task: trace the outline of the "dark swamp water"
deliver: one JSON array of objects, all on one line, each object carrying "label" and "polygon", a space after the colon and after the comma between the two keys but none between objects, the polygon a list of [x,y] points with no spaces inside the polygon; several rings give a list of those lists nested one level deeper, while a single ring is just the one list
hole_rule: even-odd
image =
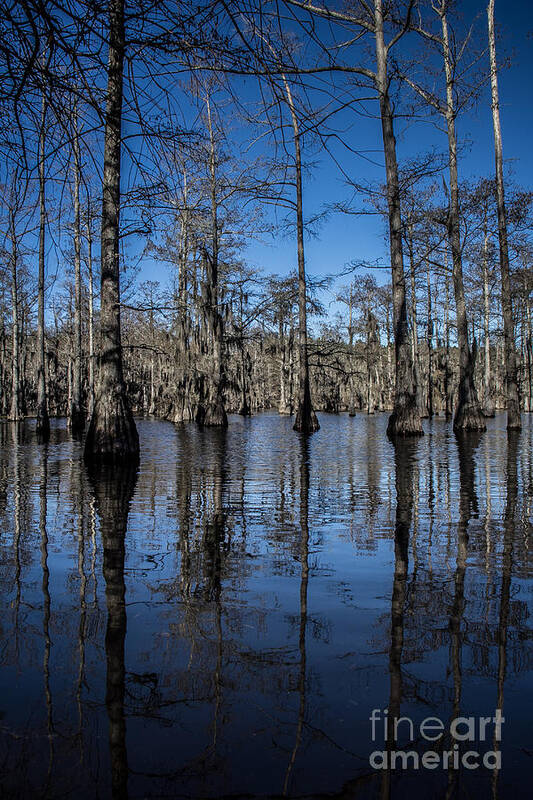
[{"label": "dark swamp water", "polygon": [[[487,433],[458,440],[443,419],[427,423],[423,439],[394,448],[385,437],[386,416],[320,416],[321,430],[307,441],[291,431],[291,420],[268,413],[249,420],[232,417],[227,433],[139,419],[142,453],[139,471],[89,474],[62,421],[56,421],[49,446],[37,445],[31,422],[21,428],[0,424],[0,767],[2,796],[24,798],[402,797],[530,798],[533,761],[532,582],[533,418],[524,415],[522,434],[508,438],[502,414],[489,422]],[[424,751],[479,753],[457,769],[452,764],[386,771],[369,764],[372,752]],[[501,741],[490,723],[483,739],[460,741],[449,733],[453,718],[491,716],[502,707]],[[430,742],[420,734],[420,722],[435,716],[446,729],[438,741]],[[383,732],[383,712],[412,719],[399,728],[397,741]],[[503,763],[500,771],[482,766],[487,750]],[[372,742],[371,714],[380,719]]]}]

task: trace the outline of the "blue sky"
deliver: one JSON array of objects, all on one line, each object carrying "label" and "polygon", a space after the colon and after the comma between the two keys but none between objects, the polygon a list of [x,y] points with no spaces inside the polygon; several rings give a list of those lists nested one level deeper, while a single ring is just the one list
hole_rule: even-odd
[{"label": "blue sky", "polygon": [[[533,172],[533,149],[531,145],[533,126],[533,4],[526,0],[497,0],[495,14],[502,41],[498,43],[500,57],[504,52],[512,57],[512,66],[501,71],[499,76],[500,108],[506,169],[518,183],[531,187]],[[320,227],[319,236],[306,240],[306,261],[308,274],[317,276],[340,272],[345,264],[353,259],[388,262],[388,251],[383,220],[374,216],[357,217],[337,214],[332,216]],[[488,86],[475,110],[464,114],[458,119],[458,133],[463,142],[471,140],[472,144],[463,151],[460,162],[460,178],[465,179],[492,175],[494,171],[493,133],[489,91]],[[306,217],[316,213],[324,204],[349,195],[344,179],[327,155],[317,157],[313,151],[312,159],[319,162],[304,186],[304,202]],[[361,158],[353,162],[362,180],[384,180],[380,119],[363,120],[357,117],[351,135],[359,148],[373,152],[369,154],[380,166],[374,167]],[[252,243],[243,254],[249,262],[270,272],[284,273],[296,265],[296,249],[294,239],[277,237],[262,244]],[[447,137],[430,123],[407,124],[405,120],[399,120],[396,130],[400,167],[402,159],[428,149],[431,144],[445,150]],[[482,16],[481,25],[485,23],[487,3],[477,0],[460,0],[466,19],[479,12]],[[388,280],[388,272],[375,272],[378,282]],[[366,103],[369,109],[377,110],[377,104]]]},{"label": "blue sky", "polygon": [[[533,125],[533,3],[528,0],[496,0],[496,25],[501,38],[497,45],[499,63],[505,55],[512,57],[511,67],[501,70],[499,77],[500,107],[506,170],[518,184],[531,188],[533,173],[533,155],[531,144]],[[332,213],[306,241],[306,268],[310,278],[339,274],[351,260],[388,264],[388,247],[384,220],[379,216],[356,216]],[[354,174],[361,183],[383,184],[385,175],[383,163],[381,129],[376,101],[367,101],[364,105],[369,117],[345,110],[336,124],[343,129],[352,146],[365,154],[364,158],[352,155],[338,147],[336,153],[349,174]],[[458,137],[464,146],[460,156],[460,180],[493,176],[494,158],[490,90],[488,84],[474,110],[462,114],[457,121]],[[306,176],[304,188],[304,211],[306,218],[313,217],[327,205],[348,198],[352,193],[332,159],[314,146],[306,155],[315,166]],[[274,237],[265,236],[262,241],[251,241],[241,255],[249,265],[263,270],[265,274],[285,275],[296,267],[296,243],[294,234],[279,234]],[[434,147],[443,152],[447,149],[446,135],[432,121],[400,119],[395,124],[399,164]],[[158,280],[164,286],[170,278],[170,269],[148,258],[143,258],[138,280]],[[486,32],[486,0],[457,0],[467,22],[479,15],[479,31]],[[331,291],[321,297],[331,312],[336,311],[335,288],[350,281],[348,276],[337,280]],[[244,96],[257,99],[255,84],[251,79],[241,86]],[[390,280],[390,272],[385,268],[374,273],[379,284]],[[241,141],[252,134],[236,123],[235,135]],[[361,198],[355,198],[359,207],[370,206]],[[482,64],[488,64],[488,54]]]}]

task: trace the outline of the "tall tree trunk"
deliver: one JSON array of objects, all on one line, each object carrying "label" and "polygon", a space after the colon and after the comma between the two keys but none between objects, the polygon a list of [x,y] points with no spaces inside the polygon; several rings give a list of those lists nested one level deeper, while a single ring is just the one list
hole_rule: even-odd
[{"label": "tall tree trunk", "polygon": [[413,240],[413,228],[411,220],[408,217],[407,232],[409,255],[409,263],[410,267],[409,271],[411,294],[410,314],[411,319],[412,358],[414,379],[416,387],[417,404],[421,417],[427,416],[427,412],[421,379],[422,371],[421,367],[418,337],[418,325],[415,264]]},{"label": "tall tree trunk", "polygon": [[428,382],[427,405],[428,418],[432,418],[434,412],[433,405],[433,322],[432,301],[431,278],[429,259],[427,259],[426,264],[427,290],[427,335],[428,357]]},{"label": "tall tree trunk", "polygon": [[297,233],[298,283],[298,397],[294,430],[305,433],[311,433],[317,431],[320,427],[318,420],[312,406],[309,375],[307,327],[307,295],[305,265],[304,236],[302,170],[299,126],[291,91],[288,83],[284,77],[284,84],[292,122],[295,153],[296,201]]},{"label": "tall tree trunk", "polygon": [[74,264],[75,278],[74,301],[74,336],[73,359],[73,381],[71,402],[68,415],[68,424],[73,435],[78,435],[83,432],[85,425],[85,416],[82,404],[82,342],[81,309],[82,298],[81,283],[81,230],[80,207],[80,175],[81,171],[77,107],[75,102],[73,110],[73,162],[74,184]]},{"label": "tall tree trunk", "polygon": [[392,110],[388,87],[389,83],[387,71],[387,50],[384,40],[382,0],[375,0],[375,36],[377,69],[376,76],[376,86],[379,98],[386,172],[390,246],[392,281],[393,315],[396,375],[394,407],[388,423],[387,433],[389,437],[413,435],[423,435],[422,426],[416,399],[416,384],[410,342],[407,316],[405,282],[402,245],[402,231],[398,172]]},{"label": "tall tree trunk", "polygon": [[92,251],[92,235],[89,204],[89,199],[88,197],[87,218],[87,258],[88,280],[88,351],[89,355],[88,374],[88,413],[89,417],[93,414],[95,395],[95,362],[94,339],[94,291],[93,274]]},{"label": "tall tree trunk", "polygon": [[103,188],[101,248],[101,297],[100,328],[101,336],[98,385],[94,408],[85,443],[85,457],[90,460],[113,461],[124,461],[139,457],[138,435],[130,406],[126,394],[123,376],[120,318],[119,229],[121,130],[123,91],[123,68],[125,45],[124,10],[124,0],[110,0],[109,13],[109,45]]},{"label": "tall tree trunk", "polygon": [[532,376],[533,344],[531,337],[531,304],[528,296],[526,296],[525,301],[526,305],[527,323],[526,345],[527,365],[527,385],[528,407],[528,411],[533,411],[533,399],[532,395],[533,391],[533,385],[531,380]]},{"label": "tall tree trunk", "polygon": [[227,427],[227,417],[224,405],[223,323],[219,307],[219,291],[218,278],[219,256],[219,226],[218,219],[217,196],[216,153],[209,95],[206,100],[208,126],[210,146],[209,165],[211,196],[211,210],[212,242],[211,255],[207,254],[206,273],[208,292],[208,309],[210,328],[210,336],[212,351],[212,359],[209,371],[209,395],[203,424],[207,426],[214,426]]},{"label": "tall tree trunk", "polygon": [[287,351],[283,317],[280,309],[278,325],[279,329],[278,337],[280,357],[279,368],[279,373],[280,395],[278,409],[279,414],[284,415],[291,413],[287,400],[287,388],[286,384],[287,380]]},{"label": "tall tree trunk", "polygon": [[457,162],[457,147],[455,127],[455,114],[453,93],[454,89],[454,80],[445,6],[443,2],[438,13],[441,19],[442,31],[442,43],[446,84],[446,110],[445,115],[447,127],[449,157],[450,197],[448,217],[448,234],[452,256],[453,279],[457,316],[457,332],[459,356],[459,382],[457,403],[454,419],[454,428],[458,430],[484,430],[486,426],[481,411],[474,383],[475,354],[469,347],[468,326],[464,288],[460,234],[460,216]]},{"label": "tall tree trunk", "polygon": [[450,364],[450,331],[449,298],[450,293],[449,286],[448,261],[448,252],[445,245],[444,260],[445,293],[444,322],[445,332],[445,359],[444,382],[445,408],[445,415],[447,420],[451,415],[450,380],[451,371]]},{"label": "tall tree trunk", "polygon": [[21,392],[20,369],[20,342],[19,319],[18,280],[17,270],[18,266],[18,249],[16,236],[15,219],[14,211],[10,211],[11,266],[11,293],[12,315],[12,378],[10,419],[18,422],[21,417]]},{"label": "tall tree trunk", "polygon": [[188,195],[188,177],[185,165],[183,165],[183,210],[180,216],[180,233],[178,259],[178,313],[176,322],[177,332],[176,352],[177,394],[176,409],[174,415],[174,422],[193,421],[197,415],[194,407],[195,397],[195,389],[190,367],[191,363],[190,338],[191,325],[188,295],[189,226]]},{"label": "tall tree trunk", "polygon": [[489,0],[487,11],[488,22],[492,107],[495,151],[496,185],[500,258],[502,310],[504,326],[505,356],[506,368],[505,375],[507,402],[507,428],[512,429],[521,429],[520,405],[517,376],[516,357],[510,279],[507,227],[504,190],[503,169],[503,153],[500,120],[494,24],[494,0]]},{"label": "tall tree trunk", "polygon": [[349,390],[348,406],[349,416],[352,417],[356,416],[355,401],[355,390],[353,370],[353,362],[354,358],[353,349],[353,284],[350,284],[349,295],[349,326],[348,330],[349,340],[349,357],[350,361],[349,366],[349,379],[348,392]]},{"label": "tall tree trunk", "polygon": [[305,265],[304,238],[303,205],[302,172],[299,125],[289,84],[285,77],[283,78],[287,102],[290,111],[293,131],[295,155],[296,201],[297,233],[298,273],[298,338],[299,360],[299,390],[294,430],[303,433],[313,433],[321,427],[312,406],[310,389],[307,338],[307,299]]},{"label": "tall tree trunk", "polygon": [[45,135],[46,113],[46,100],[43,88],[39,140],[39,152],[38,156],[39,168],[39,242],[38,265],[38,311],[37,334],[37,385],[36,434],[41,442],[48,442],[50,434],[46,382],[46,359],[44,305],[45,301],[45,230],[46,220],[45,195]]},{"label": "tall tree trunk", "polygon": [[492,394],[491,377],[490,348],[490,307],[489,284],[488,259],[488,245],[489,243],[485,208],[485,221],[483,258],[482,267],[483,275],[484,335],[484,410],[485,416],[494,416],[494,406]]},{"label": "tall tree trunk", "polygon": [[7,375],[7,359],[6,336],[5,325],[3,319],[0,322],[0,416],[7,414],[6,401],[8,393],[7,383],[6,379]]}]

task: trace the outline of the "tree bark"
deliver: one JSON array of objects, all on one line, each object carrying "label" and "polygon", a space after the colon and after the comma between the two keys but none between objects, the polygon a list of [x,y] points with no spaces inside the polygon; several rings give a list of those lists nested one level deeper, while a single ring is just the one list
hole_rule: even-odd
[{"label": "tree bark", "polygon": [[50,431],[50,425],[48,411],[46,375],[45,321],[44,317],[45,293],[45,232],[46,218],[45,195],[45,143],[46,101],[43,89],[39,138],[39,240],[38,263],[38,310],[37,333],[37,398],[36,421],[36,433],[39,440],[43,443],[49,441]]},{"label": "tree bark", "polygon": [[454,419],[454,428],[458,430],[486,430],[474,383],[474,374],[475,354],[470,349],[468,335],[468,324],[464,288],[460,234],[460,216],[457,159],[457,146],[455,128],[455,114],[453,94],[454,80],[446,14],[444,3],[438,12],[441,19],[442,31],[442,43],[446,85],[446,107],[445,116],[447,127],[449,157],[450,197],[448,217],[448,234],[452,257],[453,281],[457,314],[457,330],[459,357],[459,382],[457,403]]},{"label": "tree bark", "polygon": [[17,273],[18,263],[18,249],[16,236],[15,219],[15,213],[11,209],[10,214],[11,264],[11,292],[12,314],[12,387],[10,419],[17,422],[21,419],[21,393],[20,370],[20,342],[19,319],[18,284],[18,277]]},{"label": "tree bark", "polygon": [[445,339],[445,362],[444,377],[445,415],[446,419],[450,419],[451,413],[450,382],[450,376],[451,372],[450,365],[450,328],[449,299],[450,293],[448,267],[448,252],[446,247],[444,254],[445,297],[444,317]]},{"label": "tree bark", "polygon": [[349,416],[352,417],[356,416],[355,401],[355,394],[354,377],[352,369],[354,356],[353,349],[353,283],[351,283],[349,290],[349,299],[348,303],[349,311],[349,325],[348,329],[349,341],[349,354],[350,364],[349,369],[348,388],[349,396],[348,401],[349,403],[348,408]]},{"label": "tree bark", "polygon": [[85,425],[85,415],[82,402],[82,342],[81,309],[82,298],[81,283],[81,230],[80,207],[80,170],[81,172],[77,108],[75,103],[73,110],[73,162],[74,184],[74,266],[75,276],[74,299],[74,336],[73,359],[73,378],[71,402],[68,415],[68,424],[73,435],[77,436],[83,432]]},{"label": "tree bark", "polygon": [[284,86],[292,123],[295,153],[296,205],[297,230],[298,276],[298,338],[299,360],[299,384],[298,399],[295,422],[293,429],[299,432],[308,434],[319,430],[320,426],[312,405],[310,389],[307,338],[307,299],[305,265],[303,207],[302,170],[299,126],[291,91],[287,79],[283,76]]},{"label": "tree bark", "polygon": [[89,354],[88,377],[88,413],[89,419],[93,412],[95,397],[95,365],[94,336],[94,291],[93,274],[92,251],[92,235],[89,204],[89,199],[88,197],[87,218],[87,258],[88,280],[88,348]]},{"label": "tree bark", "polygon": [[428,416],[431,420],[434,412],[433,403],[434,386],[433,388],[433,322],[432,299],[431,276],[429,258],[426,262],[427,294],[427,336],[428,358],[428,379],[427,410]]},{"label": "tree bark", "polygon": [[494,405],[491,380],[490,338],[490,308],[489,285],[488,260],[488,245],[489,243],[485,210],[485,225],[484,238],[483,261],[482,265],[483,275],[484,337],[484,416],[494,416]]},{"label": "tree bark", "polygon": [[219,256],[219,233],[217,197],[216,153],[209,95],[206,100],[209,139],[210,143],[209,166],[211,189],[211,209],[212,243],[211,254],[206,253],[206,278],[208,294],[208,312],[210,340],[212,351],[212,361],[209,371],[209,397],[203,422],[205,426],[227,427],[228,423],[224,403],[223,323],[219,308],[219,291],[218,278]]},{"label": "tree bark", "polygon": [[505,359],[506,366],[505,375],[507,402],[507,428],[512,429],[521,429],[520,403],[517,377],[516,356],[510,278],[507,226],[504,190],[503,167],[503,151],[500,121],[494,23],[494,0],[490,0],[487,9],[491,83],[492,109],[495,151],[496,186],[500,259],[502,312],[504,325]]},{"label": "tree bark", "polygon": [[407,232],[409,255],[409,263],[410,267],[409,271],[411,294],[411,327],[413,374],[416,388],[417,404],[421,417],[427,416],[427,412],[421,379],[422,371],[421,367],[418,337],[418,322],[417,307],[416,280],[412,222],[408,216]]},{"label": "tree bark", "polygon": [[416,398],[416,384],[409,335],[406,301],[405,280],[403,260],[400,197],[392,108],[388,89],[387,60],[387,50],[384,40],[382,0],[375,0],[375,36],[377,69],[375,81],[379,99],[386,172],[392,283],[396,378],[395,383],[395,395],[393,411],[389,419],[387,433],[389,437],[419,435],[423,434],[421,420]]},{"label": "tree bark", "polygon": [[109,36],[108,77],[104,155],[101,249],[101,270],[100,351],[98,385],[94,407],[85,442],[85,458],[91,460],[112,461],[126,461],[139,456],[138,434],[124,386],[121,339],[120,313],[119,230],[121,131],[123,91],[123,68],[125,45],[124,0],[110,0],[109,13]]}]

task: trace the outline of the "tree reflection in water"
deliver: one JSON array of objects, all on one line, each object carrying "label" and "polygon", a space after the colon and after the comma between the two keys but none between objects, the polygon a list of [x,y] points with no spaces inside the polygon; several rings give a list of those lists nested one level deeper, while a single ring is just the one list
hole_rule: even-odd
[{"label": "tree reflection in water", "polygon": [[396,747],[395,722],[401,715],[400,711],[402,696],[402,657],[404,641],[404,621],[408,573],[409,538],[413,509],[413,497],[416,457],[417,441],[398,438],[394,443],[395,478],[396,490],[396,509],[394,533],[394,569],[391,608],[391,636],[389,658],[390,690],[388,708],[388,721],[386,741],[387,767],[384,771],[380,796],[385,800],[391,796],[391,781],[390,754]]},{"label": "tree reflection in water", "polygon": [[[443,421],[432,419],[424,439],[391,445],[385,437],[386,415],[326,416],[312,440],[291,435],[290,420],[267,414],[250,420],[232,419],[228,430],[200,430],[194,425],[139,421],[144,455],[139,470],[87,472],[80,459],[80,445],[54,420],[48,446],[37,445],[31,426],[0,425],[0,777],[2,797],[197,797],[402,798],[411,796],[520,798],[516,786],[527,785],[529,762],[524,699],[533,688],[531,637],[531,502],[532,424],[508,438],[502,419],[489,420],[487,434],[455,437]],[[485,744],[502,752],[502,772],[439,769],[433,772],[373,771],[369,765],[371,709],[388,707],[388,716],[439,717],[448,724],[454,717],[493,713],[496,705],[505,709],[503,740]],[[391,725],[380,749],[404,749],[405,726],[397,742]],[[412,747],[422,754],[425,745],[416,734]],[[447,733],[442,750],[454,746]]]},{"label": "tree reflection in water", "polygon": [[111,791],[113,800],[123,800],[128,797],[128,762],[126,744],[126,725],[124,705],[125,695],[125,642],[127,625],[125,580],[124,575],[125,543],[130,503],[134,492],[137,475],[137,464],[123,466],[115,465],[90,465],[89,477],[96,503],[96,507],[100,520],[100,530],[102,545],[102,563],[107,611],[107,624],[105,636],[106,670],[106,705],[109,723],[109,742],[111,769]]}]

